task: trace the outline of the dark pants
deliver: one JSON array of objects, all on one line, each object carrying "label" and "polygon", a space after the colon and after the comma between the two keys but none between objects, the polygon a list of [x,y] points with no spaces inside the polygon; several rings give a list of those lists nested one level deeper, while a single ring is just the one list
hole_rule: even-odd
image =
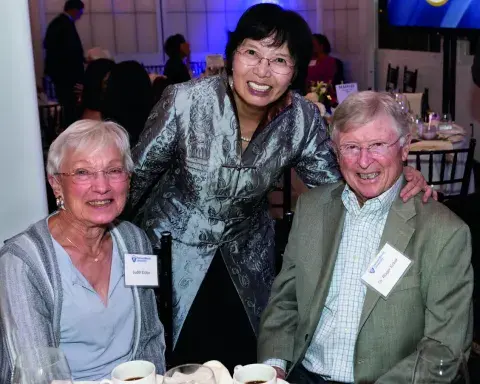
[{"label": "dark pants", "polygon": [[202,363],[212,360],[219,360],[232,374],[234,366],[256,363],[256,338],[243,305],[229,274],[220,252],[217,251],[208,270],[185,321],[174,349],[171,364],[173,366],[188,363]]},{"label": "dark pants", "polygon": [[302,364],[298,364],[291,372],[286,379],[289,383],[302,384],[336,384],[336,382],[327,381],[317,374],[311,372],[304,368]]}]

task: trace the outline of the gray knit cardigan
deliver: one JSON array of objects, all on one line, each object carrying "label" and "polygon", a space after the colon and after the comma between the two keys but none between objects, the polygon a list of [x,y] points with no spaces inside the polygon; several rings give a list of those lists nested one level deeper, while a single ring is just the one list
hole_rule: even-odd
[{"label": "gray knit cardigan", "polygon": [[[27,230],[8,240],[0,251],[0,384],[10,384],[13,364],[17,353],[23,349],[45,346],[58,347],[60,340],[60,324],[63,296],[61,278],[53,244],[46,220],[44,219],[30,226]],[[133,352],[134,359],[151,361],[157,367],[157,373],[161,374],[165,372],[164,350],[165,352],[164,329],[159,320],[153,289],[133,288],[135,320]],[[150,242],[143,231],[131,223],[118,221],[110,226],[110,233],[116,241],[121,256],[126,253],[141,254],[151,254],[152,250]]]}]

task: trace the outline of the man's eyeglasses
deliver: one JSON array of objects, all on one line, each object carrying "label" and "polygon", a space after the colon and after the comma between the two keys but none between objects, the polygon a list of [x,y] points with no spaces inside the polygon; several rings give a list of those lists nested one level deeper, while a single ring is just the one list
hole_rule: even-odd
[{"label": "man's eyeglasses", "polygon": [[365,149],[371,157],[383,157],[387,155],[391,147],[398,143],[403,136],[399,136],[393,143],[376,142],[364,147],[356,144],[347,144],[339,146],[339,151],[342,156],[349,158],[355,158],[359,157],[362,149]]},{"label": "man's eyeglasses", "polygon": [[267,60],[269,66],[272,71],[278,74],[285,75],[290,74],[293,70],[295,66],[291,61],[285,58],[281,57],[268,58],[260,56],[254,49],[248,48],[243,48],[236,51],[241,62],[248,66],[255,66],[260,64],[263,59]]},{"label": "man's eyeglasses", "polygon": [[108,180],[113,183],[126,181],[129,178],[130,174],[125,168],[121,167],[117,167],[104,170],[93,171],[81,168],[82,169],[77,169],[70,173],[55,173],[55,175],[59,175],[72,177],[72,181],[77,184],[88,184],[92,182],[95,178],[98,173],[103,173]]}]

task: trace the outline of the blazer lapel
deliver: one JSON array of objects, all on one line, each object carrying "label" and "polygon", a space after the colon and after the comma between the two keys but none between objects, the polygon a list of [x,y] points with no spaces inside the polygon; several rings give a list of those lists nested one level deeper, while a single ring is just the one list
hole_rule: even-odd
[{"label": "blazer lapel", "polygon": [[[416,215],[416,212],[414,202],[414,198],[410,199],[405,203],[398,197],[393,203],[387,218],[380,243],[379,250],[387,243],[403,254],[415,231],[415,229],[406,223],[406,222]],[[367,290],[358,329],[358,332],[360,332],[375,306],[381,296],[378,292],[368,287]]]},{"label": "blazer lapel", "polygon": [[312,274],[317,274],[318,281],[314,292],[312,292],[310,318],[309,334],[312,335],[319,321],[322,311],[329,289],[334,268],[337,257],[338,250],[342,234],[345,216],[345,211],[341,197],[344,187],[344,183],[331,192],[332,199],[323,206],[322,213],[322,234],[319,238],[319,248],[318,257],[312,265],[311,270]]}]

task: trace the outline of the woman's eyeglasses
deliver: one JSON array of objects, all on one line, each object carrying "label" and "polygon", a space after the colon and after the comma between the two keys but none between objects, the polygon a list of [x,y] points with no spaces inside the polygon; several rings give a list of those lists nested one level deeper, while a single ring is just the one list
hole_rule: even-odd
[{"label": "woman's eyeglasses", "polygon": [[111,182],[124,182],[129,178],[130,174],[125,168],[121,167],[117,167],[104,170],[93,171],[86,169],[77,169],[70,173],[54,173],[57,175],[67,176],[71,177],[73,182],[77,184],[88,184],[92,182],[95,178],[98,173],[103,173],[107,179]]},{"label": "woman's eyeglasses", "polygon": [[253,49],[247,48],[236,50],[239,60],[243,63],[248,66],[255,66],[260,64],[263,59],[267,60],[270,69],[277,74],[286,75],[290,74],[293,70],[295,66],[289,59],[282,57],[267,58],[261,56]]}]

